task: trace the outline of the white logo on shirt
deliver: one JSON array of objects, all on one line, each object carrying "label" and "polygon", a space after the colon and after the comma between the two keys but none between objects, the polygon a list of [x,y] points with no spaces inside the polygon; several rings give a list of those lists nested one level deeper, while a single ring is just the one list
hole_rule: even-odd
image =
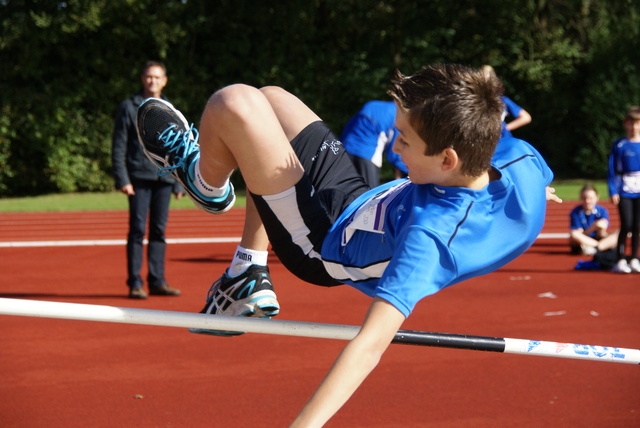
[{"label": "white logo on shirt", "polygon": [[395,185],[384,191],[373,196],[359,207],[353,215],[350,223],[344,230],[342,238],[342,245],[346,245],[350,240],[356,230],[360,230],[370,232],[384,234],[384,224],[386,216],[387,208],[391,203],[411,181],[405,180],[400,183]]}]

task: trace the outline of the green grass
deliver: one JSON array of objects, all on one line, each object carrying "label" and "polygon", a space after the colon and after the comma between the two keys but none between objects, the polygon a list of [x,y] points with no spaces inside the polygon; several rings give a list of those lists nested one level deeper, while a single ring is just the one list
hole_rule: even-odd
[{"label": "green grass", "polygon": [[[12,198],[6,198],[0,199],[0,213],[5,212],[52,212],[75,211],[104,210],[128,210],[128,201],[126,196],[118,191],[104,193],[83,193],[51,194],[32,197]],[[171,208],[184,209],[191,209],[195,208],[194,203],[186,196],[178,200],[173,196],[171,202]],[[245,201],[244,192],[238,192],[235,206],[245,206]]]},{"label": "green grass", "polygon": [[[6,198],[0,199],[0,212],[48,212],[102,210],[125,210],[129,207],[126,196],[117,191],[104,193],[88,193],[54,194],[31,197],[13,198]],[[579,191],[588,180],[574,179],[576,180],[558,180],[551,185],[556,188],[556,194],[565,201],[575,201],[579,199]],[[187,196],[179,200],[172,198],[171,208],[184,209],[194,208],[193,204]],[[607,186],[604,180],[589,181],[596,186],[602,200],[608,199]],[[244,206],[245,202],[244,193],[239,192],[236,206]]]},{"label": "green grass", "polygon": [[580,198],[579,194],[582,187],[587,183],[589,183],[595,186],[601,200],[608,200],[608,188],[606,180],[594,180],[573,179],[569,180],[556,180],[550,185],[555,188],[558,196],[565,201],[578,201]]}]

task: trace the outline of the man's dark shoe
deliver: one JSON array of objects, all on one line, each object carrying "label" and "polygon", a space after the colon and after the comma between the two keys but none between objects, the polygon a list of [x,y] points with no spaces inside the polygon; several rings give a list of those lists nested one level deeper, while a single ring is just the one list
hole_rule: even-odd
[{"label": "man's dark shoe", "polygon": [[128,297],[132,299],[146,299],[147,295],[141,286],[137,286],[135,287],[131,287],[129,292],[129,296]]},{"label": "man's dark shoe", "polygon": [[161,285],[163,286],[157,287],[150,287],[149,293],[150,295],[165,296],[179,296],[181,293],[181,291],[177,289],[172,288],[169,284],[165,283]]}]

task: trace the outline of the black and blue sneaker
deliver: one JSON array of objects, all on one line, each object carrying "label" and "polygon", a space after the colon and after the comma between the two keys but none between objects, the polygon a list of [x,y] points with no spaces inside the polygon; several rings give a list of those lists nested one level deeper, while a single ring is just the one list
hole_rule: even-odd
[{"label": "black and blue sneaker", "polygon": [[147,157],[159,168],[158,175],[172,174],[182,185],[195,204],[201,209],[209,213],[220,214],[230,209],[235,201],[235,196],[233,187],[230,183],[224,195],[219,197],[206,197],[193,185],[195,176],[193,169],[200,154],[198,142],[198,132],[194,127],[189,125],[185,117],[168,102],[160,99],[149,98],[140,105],[137,112],[137,129],[140,142]]},{"label": "black and blue sneaker", "polygon": [[[244,273],[236,277],[229,277],[226,272],[217,280],[213,284],[208,292],[206,304],[200,313],[204,314],[236,316],[270,318],[278,314],[280,307],[276,297],[267,266],[251,265]],[[243,334],[243,332],[236,332],[194,328],[188,330],[193,333],[223,336],[230,336]]]}]

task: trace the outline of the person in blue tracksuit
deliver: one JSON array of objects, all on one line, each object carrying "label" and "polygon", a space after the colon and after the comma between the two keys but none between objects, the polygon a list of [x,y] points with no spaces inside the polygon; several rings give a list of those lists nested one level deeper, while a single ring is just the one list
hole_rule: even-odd
[{"label": "person in blue tracksuit", "polygon": [[[505,94],[500,97],[504,104],[502,130],[501,137],[512,137],[512,131],[528,124],[532,122],[532,118],[528,111],[525,110],[508,97]],[[487,75],[495,77],[496,75],[495,71],[491,65],[484,65],[482,68]],[[507,118],[511,119],[507,123]]]},{"label": "person in blue tracksuit", "polygon": [[399,131],[395,128],[396,106],[393,101],[385,101],[373,100],[364,104],[358,113],[347,122],[340,136],[340,140],[352,159],[357,169],[371,188],[380,184],[380,172],[384,158],[394,167],[394,175],[398,178],[405,176],[409,172],[399,156],[391,150]]},{"label": "person in blue tracksuit", "polygon": [[[618,240],[617,250],[618,262],[613,269],[614,272],[623,273],[640,272],[640,263],[638,256],[640,233],[640,106],[632,106],[626,113],[623,121],[623,125],[626,131],[626,136],[615,141],[609,156],[608,181],[609,192],[612,202],[618,207],[621,225]],[[631,233],[631,249],[628,261],[625,255],[627,237]]]}]

